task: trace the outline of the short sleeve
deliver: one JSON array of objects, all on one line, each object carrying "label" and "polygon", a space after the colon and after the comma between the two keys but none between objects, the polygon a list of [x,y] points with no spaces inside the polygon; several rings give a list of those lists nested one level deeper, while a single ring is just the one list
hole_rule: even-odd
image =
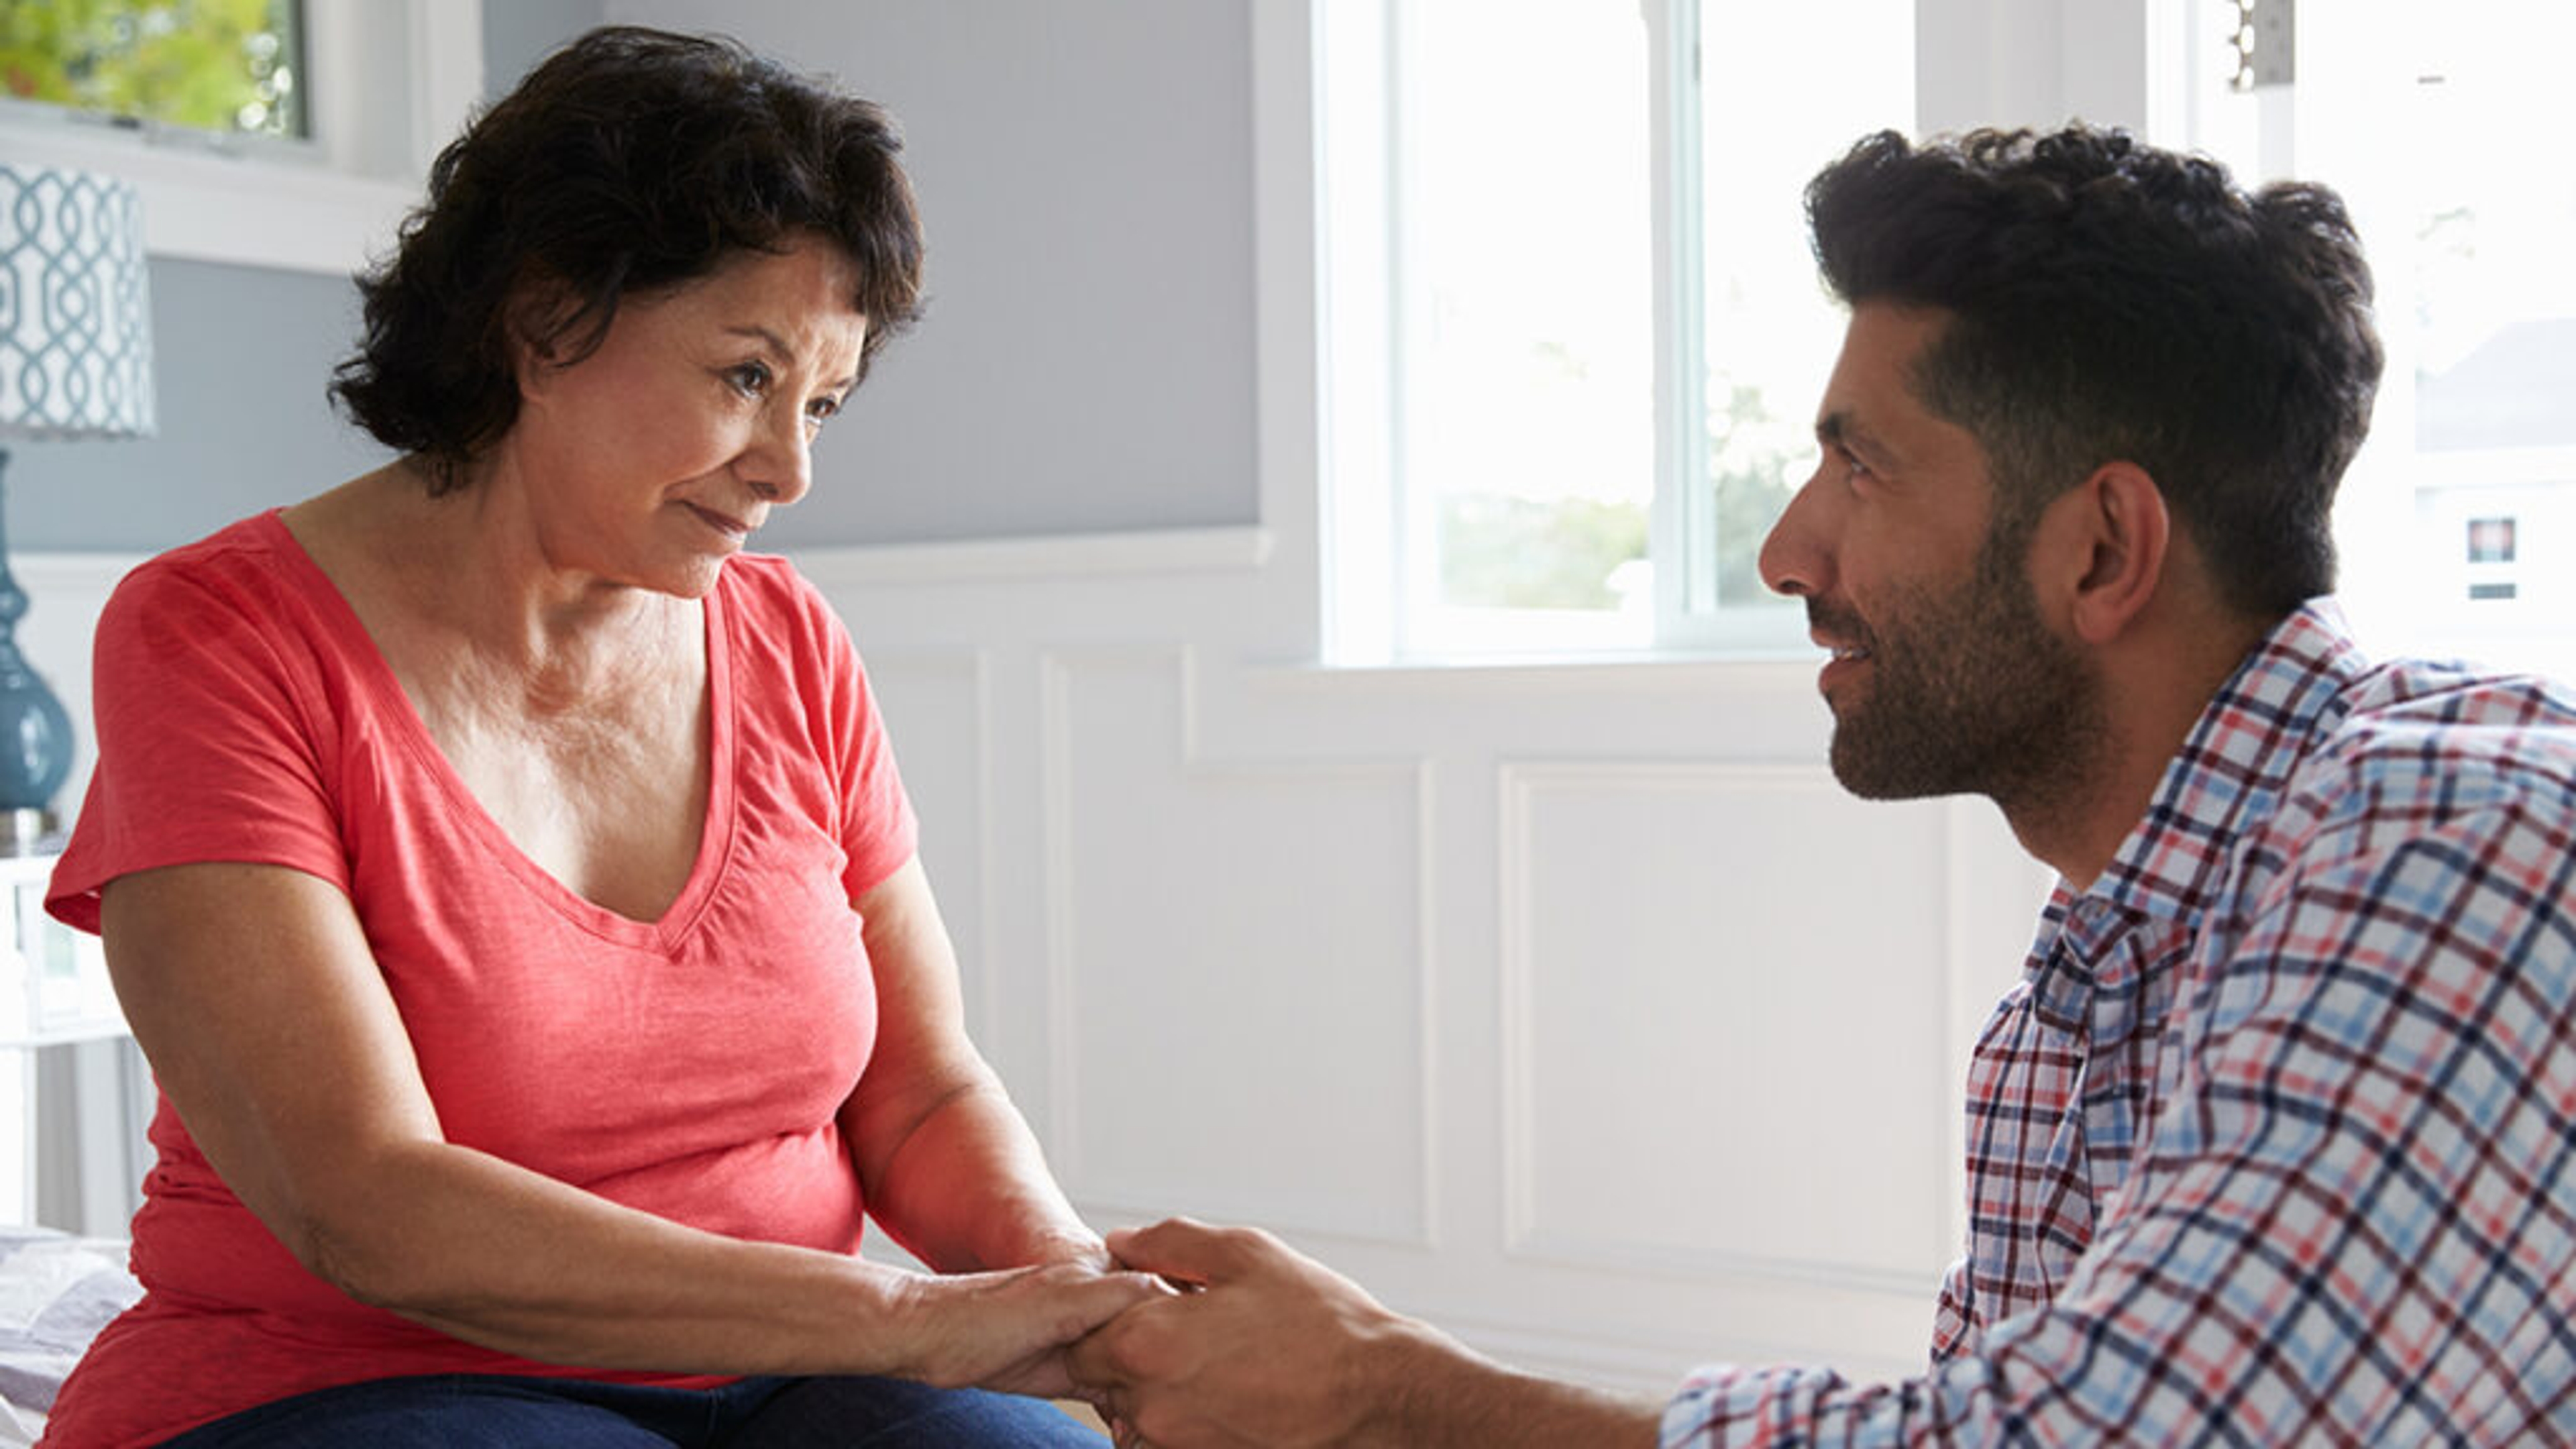
[{"label": "short sleeve", "polygon": [[217,861],[274,863],[300,869],[347,888],[347,865],[325,768],[335,727],[307,634],[294,616],[304,612],[283,583],[263,585],[256,566],[211,567],[200,549],[146,563],[120,584],[101,615],[94,641],[92,710],[99,753],[77,823],[49,888],[47,909],[70,926],[96,931],[100,889],[120,875],[176,864]]},{"label": "short sleeve", "polygon": [[844,847],[850,858],[843,880],[853,900],[893,874],[913,857],[917,847],[918,823],[895,762],[892,746],[872,689],[853,652],[850,665],[856,682],[851,754],[842,767],[844,811],[842,829]]},{"label": "short sleeve", "polygon": [[841,743],[835,771],[840,786],[842,843],[849,859],[843,883],[853,901],[910,861],[917,847],[918,821],[903,785],[888,731],[871,683],[843,623],[807,584],[802,589],[811,607],[820,612],[818,631],[831,656],[829,671],[836,714],[831,736]]},{"label": "short sleeve", "polygon": [[[744,554],[728,563],[728,608],[741,611],[732,631],[741,673],[734,687],[747,693],[745,716],[755,729],[799,742],[798,751],[818,761],[829,776],[831,826],[845,855],[842,886],[854,901],[913,858],[919,826],[902,781],[884,717],[848,629],[823,595],[780,557]],[[781,718],[778,709],[791,694],[799,718]]]}]

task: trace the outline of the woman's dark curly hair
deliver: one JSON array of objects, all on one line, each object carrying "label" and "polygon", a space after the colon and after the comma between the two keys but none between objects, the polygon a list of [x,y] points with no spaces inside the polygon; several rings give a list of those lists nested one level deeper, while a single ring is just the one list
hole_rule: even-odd
[{"label": "woman's dark curly hair", "polygon": [[1977,436],[1994,466],[2000,538],[2030,526],[2046,503],[2108,461],[2130,461],[2149,472],[2207,561],[2229,604],[2250,615],[2275,618],[2334,586],[2331,506],[2342,474],[2365,437],[2384,358],[2372,322],[2373,279],[2342,201],[2323,186],[2278,183],[2247,195],[2218,163],[2138,145],[2123,133],[2075,126],[2053,133],[1981,131],[1916,147],[1892,131],[1866,138],[1811,182],[1806,201],[1816,254],[1828,285],[1846,302],[1884,301],[1941,310],[1950,317],[1917,364],[1915,386],[1929,408]]},{"label": "woman's dark curly hair", "polygon": [[515,424],[520,400],[513,360],[520,345],[563,363],[582,360],[602,342],[624,297],[682,286],[742,251],[781,252],[799,231],[823,235],[850,254],[860,279],[854,305],[868,321],[860,375],[879,349],[919,317],[923,245],[910,183],[898,163],[900,132],[882,108],[794,74],[728,40],[611,26],[591,31],[554,54],[447,146],[431,168],[426,202],[405,221],[396,250],[360,280],[365,326],[361,350],[337,369],[331,391],[352,419],[386,445],[427,462],[433,493],[464,487],[473,462]]}]

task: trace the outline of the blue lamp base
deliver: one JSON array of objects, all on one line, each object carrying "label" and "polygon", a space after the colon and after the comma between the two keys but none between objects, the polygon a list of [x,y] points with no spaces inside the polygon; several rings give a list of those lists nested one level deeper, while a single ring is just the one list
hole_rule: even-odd
[{"label": "blue lamp base", "polygon": [[0,854],[25,853],[56,830],[51,803],[69,773],[74,737],[71,722],[61,703],[20,653],[13,632],[30,603],[8,569],[5,530],[5,479],[8,454],[0,448]]}]

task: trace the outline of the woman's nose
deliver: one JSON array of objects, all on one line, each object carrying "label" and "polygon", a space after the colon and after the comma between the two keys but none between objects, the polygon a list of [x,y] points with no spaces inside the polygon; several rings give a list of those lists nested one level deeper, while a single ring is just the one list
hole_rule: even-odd
[{"label": "woman's nose", "polygon": [[746,481],[756,494],[776,507],[795,503],[811,489],[811,440],[802,417],[792,417],[783,425],[769,423],[746,458]]}]

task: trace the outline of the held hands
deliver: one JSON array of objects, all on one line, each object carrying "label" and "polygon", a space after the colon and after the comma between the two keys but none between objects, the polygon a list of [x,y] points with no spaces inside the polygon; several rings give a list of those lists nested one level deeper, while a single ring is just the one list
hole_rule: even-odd
[{"label": "held hands", "polygon": [[1151,1444],[1156,1449],[1197,1449],[1201,1446],[1300,1446],[1367,1442],[1372,1435],[1392,1439],[1412,1361],[1436,1357],[1437,1335],[1384,1309],[1359,1287],[1256,1229],[1221,1229],[1174,1219],[1152,1227],[1110,1234],[1109,1249],[1123,1265],[1159,1275],[1181,1289],[1130,1309],[1071,1348],[1065,1361],[1082,1394],[1111,1418],[1121,1445]]},{"label": "held hands", "polygon": [[1104,1262],[1058,1261],[1004,1271],[906,1279],[896,1290],[899,1316],[916,1325],[910,1360],[893,1371],[901,1376],[943,1387],[972,1386],[1044,1397],[1068,1397],[1076,1391],[1065,1364],[1068,1346],[1136,1304],[1170,1291],[1144,1273],[1111,1271]]}]

